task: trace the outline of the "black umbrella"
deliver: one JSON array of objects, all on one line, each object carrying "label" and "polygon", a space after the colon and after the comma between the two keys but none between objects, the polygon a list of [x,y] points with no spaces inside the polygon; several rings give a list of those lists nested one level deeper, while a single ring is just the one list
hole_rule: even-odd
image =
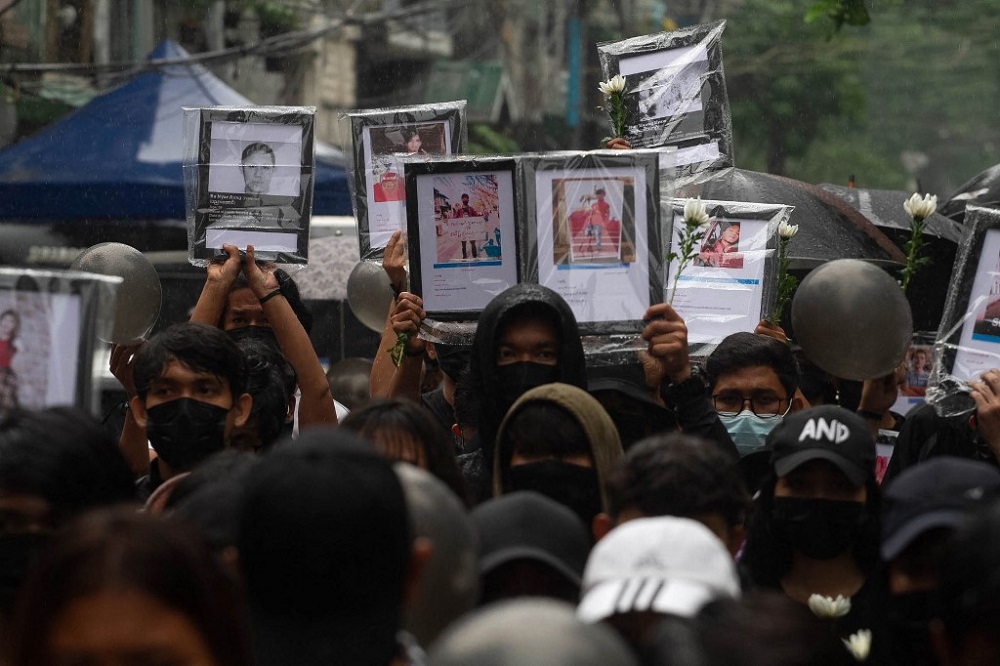
[{"label": "black umbrella", "polygon": [[897,246],[868,219],[840,198],[816,186],[792,179],[763,173],[734,168],[724,170],[707,181],[679,188],[676,196],[717,200],[783,204],[795,206],[789,223],[799,225],[799,231],[789,244],[790,266],[794,269],[809,269],[830,260],[845,258],[861,259],[882,266],[905,265],[905,256]]},{"label": "black umbrella", "polygon": [[963,222],[967,202],[982,206],[1000,207],[1000,163],[987,169],[965,183],[945,202],[938,209],[938,213],[948,217],[957,222]]},{"label": "black umbrella", "polygon": [[[903,203],[909,199],[912,194],[904,191],[846,187],[823,182],[819,187],[843,199],[896,241],[901,247],[910,236],[911,217],[903,207]],[[962,233],[961,225],[939,213],[935,213],[924,220],[924,234],[950,241],[955,244],[959,243]]]},{"label": "black umbrella", "polygon": [[[922,331],[936,330],[942,315],[950,278],[962,232],[960,224],[936,211],[925,220],[924,235],[925,244],[919,256],[929,258],[930,264],[920,267],[911,280],[907,293],[914,319],[915,330]],[[910,237],[911,218],[902,205],[912,194],[903,191],[851,188],[822,183],[821,188],[843,198],[867,217],[890,237],[902,249]]]}]

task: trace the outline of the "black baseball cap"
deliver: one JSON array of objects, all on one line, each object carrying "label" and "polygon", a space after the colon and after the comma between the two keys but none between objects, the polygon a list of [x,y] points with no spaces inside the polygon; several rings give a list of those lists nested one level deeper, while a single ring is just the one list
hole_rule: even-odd
[{"label": "black baseball cap", "polygon": [[475,508],[471,515],[480,537],[480,577],[484,576],[502,565],[515,560],[525,559],[539,561],[549,566],[575,585],[580,585],[590,548],[590,539],[584,524],[574,512],[562,505],[536,492],[518,491],[488,501]]},{"label": "black baseball cap", "polygon": [[874,475],[876,455],[875,443],[866,423],[860,416],[839,406],[825,405],[789,414],[768,435],[767,446],[771,453],[771,464],[778,476],[784,476],[803,464],[815,460],[825,460],[835,465],[856,486],[864,485],[867,479]]},{"label": "black baseball cap", "polygon": [[995,497],[1000,486],[1000,470],[986,463],[949,456],[942,456],[928,460],[905,471],[887,486],[883,499],[883,514],[881,551],[883,559],[887,561],[895,558],[920,536],[933,528],[956,528],[975,506],[984,500]]}]

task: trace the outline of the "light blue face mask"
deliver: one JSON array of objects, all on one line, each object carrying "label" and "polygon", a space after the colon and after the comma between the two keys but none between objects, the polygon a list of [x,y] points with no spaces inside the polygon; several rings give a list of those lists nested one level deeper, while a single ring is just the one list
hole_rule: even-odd
[{"label": "light blue face mask", "polygon": [[745,456],[763,448],[767,436],[776,425],[781,422],[783,414],[765,418],[758,415],[749,410],[744,410],[735,415],[719,414],[719,417],[737,448],[741,457]]}]

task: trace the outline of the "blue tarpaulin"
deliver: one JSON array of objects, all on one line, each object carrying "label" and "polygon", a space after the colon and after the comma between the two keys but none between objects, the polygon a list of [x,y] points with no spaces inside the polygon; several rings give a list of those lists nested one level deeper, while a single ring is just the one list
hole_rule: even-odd
[{"label": "blue tarpaulin", "polygon": [[[38,133],[0,152],[0,219],[69,219],[82,218],[131,219],[185,219],[182,171],[183,107],[228,106],[255,106],[198,63],[188,63],[155,68],[100,96]],[[313,213],[320,215],[352,215],[344,167],[324,161],[324,155],[337,152],[317,145]],[[150,56],[151,60],[186,58],[189,54],[172,41],[165,41]]]}]

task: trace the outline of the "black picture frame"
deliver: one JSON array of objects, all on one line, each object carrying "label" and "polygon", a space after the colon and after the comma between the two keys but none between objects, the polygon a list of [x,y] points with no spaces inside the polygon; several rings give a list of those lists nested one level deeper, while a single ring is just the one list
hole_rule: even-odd
[{"label": "black picture frame", "polygon": [[[536,283],[552,288],[569,302],[583,335],[633,334],[641,331],[643,314],[648,307],[663,300],[664,268],[661,253],[662,241],[658,157],[656,151],[590,151],[523,155],[519,157],[520,180],[522,188],[522,281]],[[581,199],[603,186],[609,202],[608,224],[589,247],[574,247],[587,242],[587,221],[580,216],[588,214]],[[593,223],[593,207],[597,201],[592,196],[590,204],[589,223]],[[609,249],[603,249],[600,237],[605,232]],[[621,298],[611,297],[617,287]],[[571,213],[569,205],[578,206]]]},{"label": "black picture frame", "polygon": [[732,120],[723,66],[721,38],[727,22],[721,20],[678,30],[598,44],[598,55],[605,80],[622,73],[626,78],[625,103],[631,114],[625,137],[633,148],[672,146],[677,148],[677,177],[692,176],[706,170],[715,170],[734,166]]},{"label": "black picture frame", "polygon": [[[405,182],[410,291],[422,297],[428,320],[451,321],[474,321],[492,298],[521,279],[520,235],[516,220],[519,212],[516,158],[472,156],[413,161],[405,163]],[[465,194],[469,195],[468,205],[463,203]]]},{"label": "black picture frame", "polygon": [[254,244],[258,260],[292,264],[308,264],[309,225],[312,213],[315,163],[313,107],[210,107],[185,110],[185,189],[188,197],[189,261],[196,265],[203,265],[222,254],[221,245],[227,243],[243,248],[248,244]]},{"label": "black picture frame", "polygon": [[461,101],[357,111],[345,114],[350,121],[350,132],[352,143],[349,179],[353,209],[358,226],[360,259],[381,259],[386,244],[391,233],[406,226],[405,198],[396,205],[375,205],[392,203],[393,199],[380,200],[375,189],[379,173],[393,171],[400,177],[401,162],[394,157],[408,154],[403,134],[414,129],[421,138],[421,147],[412,157],[433,159],[462,153],[466,150],[468,131],[466,121],[466,101]]}]

